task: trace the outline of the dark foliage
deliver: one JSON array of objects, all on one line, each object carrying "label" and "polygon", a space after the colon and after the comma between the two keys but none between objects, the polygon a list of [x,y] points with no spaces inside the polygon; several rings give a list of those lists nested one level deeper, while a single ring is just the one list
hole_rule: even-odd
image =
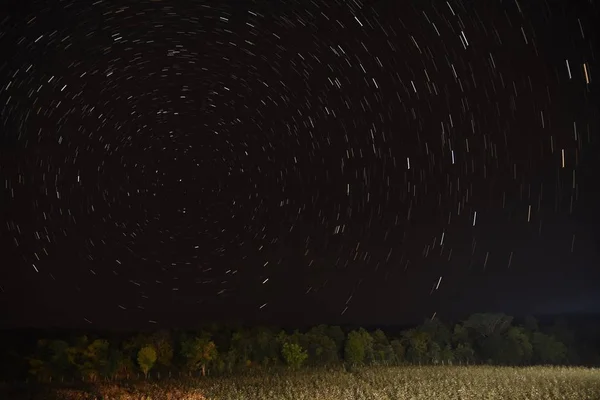
[{"label": "dark foliage", "polygon": [[354,328],[346,329],[336,326],[321,325],[302,331],[286,331],[271,327],[235,328],[211,326],[195,332],[162,331],[130,334],[108,334],[76,332],[4,331],[0,349],[0,370],[3,381],[10,382],[95,382],[101,380],[122,380],[143,378],[147,373],[152,378],[225,374],[277,369],[283,367],[327,368],[339,366],[425,364],[474,364],[519,365],[549,364],[562,365],[600,365],[600,332],[596,319],[558,319],[549,321],[543,318],[528,317],[520,321],[503,314],[478,313],[454,324],[444,323],[438,319],[426,320],[420,325],[394,334],[392,330]]}]

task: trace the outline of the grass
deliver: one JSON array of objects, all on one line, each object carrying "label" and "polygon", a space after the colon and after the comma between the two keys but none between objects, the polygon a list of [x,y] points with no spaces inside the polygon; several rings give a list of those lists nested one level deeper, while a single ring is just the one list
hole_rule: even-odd
[{"label": "grass", "polygon": [[247,376],[208,378],[185,380],[168,380],[157,382],[148,381],[133,383],[102,383],[78,389],[48,386],[37,396],[28,398],[72,400],[95,399],[128,400],[347,400],[431,400],[462,400],[555,399],[600,400],[600,369],[552,367],[439,366],[409,366],[405,367],[372,367],[357,370],[353,372],[310,370],[272,375],[266,373]]}]

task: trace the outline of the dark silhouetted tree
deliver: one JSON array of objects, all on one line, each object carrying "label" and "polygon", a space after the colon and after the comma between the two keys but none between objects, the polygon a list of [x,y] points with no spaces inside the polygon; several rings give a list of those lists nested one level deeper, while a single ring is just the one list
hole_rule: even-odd
[{"label": "dark silhouetted tree", "polygon": [[557,364],[566,362],[568,359],[568,350],[566,346],[552,335],[549,335],[539,332],[534,333],[532,338],[533,348],[533,358],[536,363],[545,364]]}]

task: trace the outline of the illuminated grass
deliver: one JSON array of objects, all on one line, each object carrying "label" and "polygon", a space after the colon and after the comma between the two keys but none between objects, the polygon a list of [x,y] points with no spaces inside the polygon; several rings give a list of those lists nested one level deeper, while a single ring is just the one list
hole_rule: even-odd
[{"label": "illuminated grass", "polygon": [[[348,373],[341,371],[304,371],[274,375],[264,374],[249,376],[195,379],[185,382],[170,381],[158,382],[146,382],[126,385],[104,384],[96,386],[96,393],[101,393],[104,399],[135,400],[143,399],[160,400],[164,399],[213,400],[331,400],[357,399],[364,400],[414,400],[447,399],[466,400],[535,399],[556,400],[561,399],[600,400],[600,369],[553,367],[502,367],[480,366],[408,366],[404,367],[371,367]],[[70,390],[61,390],[59,396],[65,400],[84,399],[85,392]]]}]

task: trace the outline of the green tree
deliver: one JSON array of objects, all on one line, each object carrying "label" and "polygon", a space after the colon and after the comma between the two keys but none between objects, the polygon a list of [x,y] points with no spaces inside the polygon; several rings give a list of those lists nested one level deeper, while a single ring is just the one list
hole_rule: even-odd
[{"label": "green tree", "polygon": [[327,335],[327,331],[326,326],[323,325],[315,327],[308,331],[304,336],[307,347],[307,351],[309,356],[308,361],[313,365],[330,365],[339,362],[337,346],[333,339]]},{"label": "green tree", "polygon": [[66,350],[67,358],[69,363],[79,374],[81,378],[85,378],[84,370],[85,356],[85,350],[88,344],[88,340],[87,336],[81,336],[74,340],[72,344]]},{"label": "green tree", "polygon": [[359,328],[358,331],[362,340],[365,351],[365,355],[364,360],[365,363],[370,364],[374,362],[375,358],[374,350],[373,345],[373,338],[370,333],[363,328]]},{"label": "green tree", "polygon": [[63,377],[69,375],[71,372],[71,366],[68,359],[67,354],[67,349],[69,348],[69,344],[62,340],[53,340],[48,343],[48,347],[50,359],[49,360],[53,374],[58,377],[59,376]]},{"label": "green tree", "polygon": [[96,339],[89,344],[85,350],[84,357],[85,355],[85,368],[87,372],[87,376],[94,381],[100,376],[106,376],[108,371],[107,369],[110,343],[106,340],[100,339]]},{"label": "green tree", "polygon": [[450,364],[455,360],[455,356],[454,351],[451,346],[450,344],[446,344],[441,350],[440,354],[440,358],[443,363],[447,363]]},{"label": "green tree", "polygon": [[533,348],[533,358],[535,362],[543,364],[558,364],[566,362],[568,358],[568,350],[566,346],[552,335],[548,335],[541,332],[534,333],[532,338]]},{"label": "green tree", "polygon": [[352,366],[358,365],[362,365],[365,360],[365,346],[362,334],[358,331],[352,331],[347,335],[344,351],[344,357],[346,362]]},{"label": "green tree", "polygon": [[438,364],[442,359],[442,353],[443,349],[437,342],[431,339],[427,333],[425,333],[427,339],[427,347],[425,361],[434,364]]},{"label": "green tree", "polygon": [[100,376],[108,374],[109,342],[105,340],[99,339],[91,341],[85,335],[76,339],[73,345],[68,347],[66,351],[67,358],[69,362],[79,373],[82,378],[87,380],[94,381]]},{"label": "green tree", "polygon": [[382,330],[379,329],[372,333],[373,345],[373,350],[376,364],[382,364],[386,365],[394,361],[394,350],[385,334]]},{"label": "green tree", "polygon": [[471,315],[468,319],[463,322],[463,326],[471,331],[474,339],[474,351],[487,362],[502,362],[507,344],[507,339],[505,334],[511,326],[513,317],[500,313],[495,314],[487,313],[477,313]]},{"label": "green tree", "polygon": [[249,332],[250,340],[249,353],[252,362],[264,366],[268,366],[274,363],[274,360],[278,359],[279,346],[272,331],[268,328],[264,327],[258,327]]},{"label": "green tree", "polygon": [[431,341],[436,342],[439,346],[442,349],[449,345],[451,345],[452,341],[452,333],[444,323],[438,318],[434,318],[432,319],[426,319],[422,325],[419,328],[420,331],[427,333],[427,334]]},{"label": "green tree", "polygon": [[526,329],[530,336],[534,333],[539,331],[539,324],[536,318],[532,316],[526,316],[524,320],[524,324],[523,325],[525,329]]},{"label": "green tree", "polygon": [[432,354],[435,349],[430,344],[430,338],[428,334],[418,329],[412,329],[402,333],[403,341],[407,349],[406,353],[408,360],[414,363],[422,363],[427,361],[432,355],[435,356],[435,354]]},{"label": "green tree", "polygon": [[157,355],[155,349],[151,346],[143,346],[138,352],[137,358],[138,364],[147,379],[147,375],[154,365],[157,359]]},{"label": "green tree", "polygon": [[301,366],[308,357],[307,353],[300,345],[296,343],[287,342],[283,344],[282,351],[282,355],[285,362],[290,368],[297,369]]},{"label": "green tree", "polygon": [[36,350],[34,355],[28,359],[30,370],[29,372],[40,380],[45,381],[54,378],[63,377],[70,373],[71,365],[67,356],[67,350],[69,346],[65,341],[59,340],[39,340],[36,345]]},{"label": "green tree", "polygon": [[29,373],[35,377],[40,381],[50,380],[52,376],[52,372],[48,364],[42,360],[31,356],[28,360],[29,366]]},{"label": "green tree", "polygon": [[171,367],[174,353],[172,339],[169,331],[165,330],[161,330],[152,335],[149,339],[147,344],[152,344],[152,345],[156,351],[157,358],[156,363],[166,368]]},{"label": "green tree", "polygon": [[333,340],[336,346],[337,351],[338,359],[343,356],[344,343],[346,338],[344,333],[342,329],[338,326],[329,326],[325,325],[323,328],[327,336]]},{"label": "green tree", "polygon": [[124,342],[122,346],[124,353],[128,354],[132,354],[133,358],[137,357],[137,353],[141,348],[153,344],[149,337],[141,334],[137,334],[136,336],[130,338]]},{"label": "green tree", "polygon": [[513,318],[501,313],[494,314],[482,313],[477,313],[471,315],[467,320],[463,322],[463,326],[474,331],[479,336],[484,338],[492,336],[495,334],[501,334],[507,331],[511,324]]},{"label": "green tree", "polygon": [[393,362],[397,365],[402,364],[405,360],[405,354],[406,350],[404,345],[403,345],[401,340],[395,339],[390,342],[390,344],[393,350]]},{"label": "green tree", "polygon": [[455,347],[459,344],[470,344],[472,343],[471,339],[469,335],[469,330],[461,324],[459,323],[454,326],[454,328],[452,336],[452,343]]},{"label": "green tree", "polygon": [[506,333],[507,343],[506,351],[504,353],[504,361],[509,364],[517,365],[526,364],[531,361],[533,353],[533,347],[525,329],[520,327],[510,327]]},{"label": "green tree", "polygon": [[477,342],[478,346],[479,354],[486,363],[491,364],[508,364],[507,358],[509,349],[508,348],[509,344],[506,336],[499,333],[494,333],[493,335],[484,337],[479,337]]},{"label": "green tree", "polygon": [[131,362],[125,355],[118,347],[112,347],[109,351],[107,366],[107,374],[113,378],[120,379],[126,378],[128,374],[133,371],[133,366]]},{"label": "green tree", "polygon": [[552,327],[546,333],[554,337],[567,348],[567,358],[566,362],[577,364],[581,362],[581,356],[585,353],[579,354],[579,345],[574,331],[569,328],[567,320],[563,317],[557,317],[554,322]]},{"label": "green tree", "polygon": [[135,336],[130,338],[123,342],[121,348],[124,359],[118,369],[118,375],[122,377],[127,377],[136,370],[138,363],[137,357],[140,349],[144,347],[153,344],[149,337],[141,334]]},{"label": "green tree", "polygon": [[188,370],[192,372],[200,370],[204,377],[206,374],[206,366],[212,361],[216,360],[218,356],[218,352],[215,344],[208,335],[204,334],[203,335],[186,339],[182,344],[181,348],[182,354],[185,359]]},{"label": "green tree", "polygon": [[475,362],[475,353],[473,349],[469,343],[458,343],[454,350],[454,359],[462,363],[467,363],[467,364]]},{"label": "green tree", "polygon": [[237,357],[236,364],[240,364],[245,365],[250,363],[252,354],[252,343],[251,339],[245,330],[239,329],[233,333],[231,341],[230,348]]},{"label": "green tree", "polygon": [[35,353],[27,359],[29,366],[29,373],[35,377],[39,381],[47,381],[52,379],[53,372],[50,360],[51,358],[48,343],[48,341],[42,339],[37,341]]},{"label": "green tree", "polygon": [[452,337],[452,345],[454,349],[454,360],[455,360],[461,363],[471,363],[475,361],[475,352],[473,348],[473,343],[469,334],[469,330],[460,323],[455,325],[453,330]]}]

